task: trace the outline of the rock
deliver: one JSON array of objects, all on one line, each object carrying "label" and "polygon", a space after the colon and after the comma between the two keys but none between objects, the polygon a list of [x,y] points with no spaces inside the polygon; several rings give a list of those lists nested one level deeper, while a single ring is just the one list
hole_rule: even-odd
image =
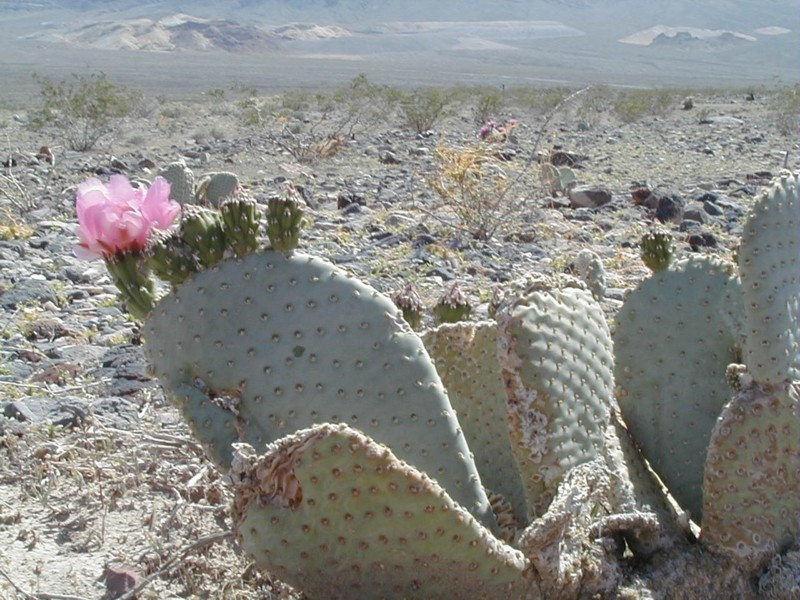
[{"label": "rock", "polygon": [[693,251],[697,252],[704,247],[717,247],[717,241],[714,235],[707,232],[697,234],[693,234],[688,237],[687,241]]},{"label": "rock", "polygon": [[383,164],[399,164],[401,162],[393,152],[389,151],[383,151],[379,157],[379,161]]},{"label": "rock", "polygon": [[706,219],[706,213],[702,210],[693,208],[691,209],[686,209],[684,212],[683,219],[686,220],[695,221],[701,223],[705,223]]},{"label": "rock", "polygon": [[52,285],[46,281],[34,279],[24,279],[0,296],[0,306],[7,309],[16,309],[18,306],[34,302],[44,303],[49,301],[58,304],[58,299],[56,293]]},{"label": "rock", "polygon": [[611,192],[608,188],[600,187],[576,186],[568,190],[568,197],[572,208],[597,208],[609,203],[613,197]]},{"label": "rock", "polygon": [[720,206],[714,202],[710,201],[704,201],[703,204],[703,210],[708,214],[714,216],[721,216],[724,212]]},{"label": "rock", "polygon": [[642,186],[631,189],[631,197],[633,204],[637,206],[642,205],[652,209],[656,208],[657,204],[657,199],[652,194],[652,192],[649,188]]},{"label": "rock", "polygon": [[723,115],[721,116],[710,116],[704,117],[698,122],[701,124],[724,125],[740,125],[744,124],[744,121],[735,117]]},{"label": "rock", "polygon": [[110,162],[111,168],[120,172],[129,170],[128,165],[123,161],[117,158],[112,156]]},{"label": "rock", "polygon": [[122,566],[116,567],[108,566],[105,573],[106,595],[109,599],[118,598],[135,589],[140,583],[142,579],[141,573],[133,568]]},{"label": "rock", "polygon": [[653,192],[656,200],[656,210],[655,215],[657,219],[663,223],[670,222],[680,223],[683,219],[684,207],[684,202],[678,191],[671,188],[658,186]]},{"label": "rock", "polygon": [[342,210],[353,204],[364,206],[366,205],[366,201],[361,195],[354,193],[340,193],[337,197],[337,209]]},{"label": "rock", "polygon": [[36,156],[39,161],[47,164],[54,165],[55,160],[54,155],[51,149],[47,146],[42,146]]},{"label": "rock", "polygon": [[36,416],[22,401],[13,401],[4,405],[3,410],[3,416],[7,418],[14,419],[21,422],[33,422],[36,420]]}]

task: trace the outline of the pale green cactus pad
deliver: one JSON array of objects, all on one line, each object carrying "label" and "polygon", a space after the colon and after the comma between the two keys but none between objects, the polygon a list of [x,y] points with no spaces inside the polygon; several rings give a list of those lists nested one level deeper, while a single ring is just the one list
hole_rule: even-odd
[{"label": "pale green cactus pad", "polygon": [[[227,259],[188,280],[159,302],[143,328],[148,359],[165,388],[184,409],[191,428],[224,468],[230,465],[232,433],[219,436],[221,409],[234,417],[224,419],[236,431],[235,438],[259,448],[292,432],[319,423],[347,423],[390,447],[396,455],[440,482],[452,498],[492,529],[494,520],[476,468],[443,386],[423,345],[388,298],[328,262],[297,253],[290,255],[268,251],[238,259]],[[190,388],[201,390],[202,395],[184,393]]]},{"label": "pale green cactus pad", "polygon": [[613,402],[612,351],[610,335],[601,309],[586,290],[566,288],[531,292],[506,312],[498,316],[499,336],[498,354],[508,397],[512,444],[526,490],[526,495],[531,519],[544,513],[563,477],[571,467],[605,456],[605,437],[612,426],[610,408]]},{"label": "pale green cactus pad", "polygon": [[576,271],[580,277],[586,284],[595,300],[600,301],[604,298],[606,290],[607,281],[607,277],[602,260],[599,255],[589,249],[583,249],[577,256],[574,262]]},{"label": "pale green cactus pad", "polygon": [[337,599],[366,598],[482,599],[535,598],[539,595],[525,576],[529,564],[520,552],[496,539],[434,481],[411,466],[397,459],[390,450],[348,426],[325,424],[297,432],[267,446],[264,456],[257,457],[252,448],[239,446],[231,472],[236,490],[233,519],[245,550],[252,554],[259,566],[313,598]]},{"label": "pale green cactus pad", "polygon": [[754,571],[763,567],[775,554],[798,543],[800,531],[800,415],[798,411],[798,392],[796,383],[782,383],[775,386],[754,382],[737,393],[721,414],[710,441],[705,469],[703,517],[701,537],[714,551],[726,554]]},{"label": "pale green cactus pad", "polygon": [[512,451],[508,424],[506,392],[497,356],[497,325],[494,321],[448,323],[422,332],[421,337],[443,381],[476,462],[484,487],[499,494],[512,505],[516,522],[521,525],[527,521],[527,512],[524,490]]},{"label": "pale green cactus pad", "polygon": [[197,202],[204,204],[208,204],[215,207],[219,207],[225,200],[230,198],[238,192],[239,188],[239,180],[236,174],[228,172],[218,172],[203,175],[197,183],[195,193]]},{"label": "pale green cactus pad", "polygon": [[800,285],[800,199],[798,195],[798,175],[785,172],[758,197],[744,226],[738,257],[746,310],[746,324],[745,363],[756,381],[775,383],[800,378],[798,367],[798,339],[800,335],[800,295],[797,290]]},{"label": "pale green cactus pad", "polygon": [[678,501],[695,519],[701,515],[703,469],[708,441],[715,422],[730,393],[725,377],[727,365],[737,360],[736,346],[738,338],[728,327],[732,320],[728,313],[740,313],[738,282],[730,273],[732,265],[703,257],[697,257],[679,262],[643,281],[629,296],[617,316],[614,343],[616,358],[615,375],[618,401],[631,434],[644,455]]},{"label": "pale green cactus pad", "polygon": [[195,202],[194,185],[194,175],[191,169],[186,165],[184,161],[180,160],[169,164],[157,173],[170,183],[170,198],[182,204],[191,204]]}]

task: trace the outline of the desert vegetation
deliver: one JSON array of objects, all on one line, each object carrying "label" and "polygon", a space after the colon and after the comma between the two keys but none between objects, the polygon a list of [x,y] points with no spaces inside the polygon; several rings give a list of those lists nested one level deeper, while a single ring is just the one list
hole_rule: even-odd
[{"label": "desert vegetation", "polygon": [[[504,326],[511,336],[527,335],[507,312],[527,278],[571,279],[582,302],[594,302],[590,322],[599,332],[616,331],[626,301],[642,283],[658,277],[641,260],[643,234],[658,240],[660,270],[687,258],[720,281],[731,274],[717,265],[734,261],[746,219],[760,192],[783,169],[800,168],[800,104],[797,86],[749,89],[657,89],[461,86],[403,89],[376,84],[363,74],[334,89],[295,90],[267,95],[245,82],[180,99],[150,97],[98,73],[39,80],[39,94],[27,104],[0,107],[5,144],[0,175],[0,410],[0,533],[10,542],[0,549],[0,596],[13,598],[300,598],[276,573],[258,567],[245,550],[255,543],[231,532],[244,513],[231,508],[236,486],[217,466],[219,455],[169,399],[173,363],[156,363],[161,380],[154,379],[142,346],[157,341],[166,349],[182,335],[171,312],[148,321],[152,305],[119,297],[126,266],[76,258],[76,196],[91,176],[106,184],[117,176],[149,190],[164,175],[183,206],[198,204],[193,223],[222,228],[226,214],[263,214],[260,244],[287,251],[299,240],[298,250],[329,261],[389,298],[403,291],[418,314],[412,319],[453,397],[463,392],[452,374],[475,366],[447,368],[447,347],[467,347],[461,333],[435,333],[437,306],[468,308],[473,323],[505,314]],[[694,510],[666,538],[686,541],[698,532],[697,496],[679,498]],[[183,278],[134,285],[154,297],[182,292],[186,302],[201,295],[180,291]],[[504,529],[493,530],[506,544],[528,517],[519,496]],[[371,447],[361,434],[335,427],[311,434],[303,443],[347,438]],[[202,373],[191,393],[206,392],[216,406],[236,405],[237,391],[205,389]],[[759,580],[767,590],[780,570],[760,555]],[[543,515],[550,499],[565,510],[570,501],[550,488],[538,498]],[[307,355],[304,343],[293,341],[281,369]],[[265,234],[301,224],[285,247]],[[797,567],[792,552],[783,547],[778,560]],[[193,235],[160,242],[173,251]],[[569,286],[554,294],[560,304],[574,295]],[[245,244],[235,251],[245,259],[255,246]],[[574,482],[591,476],[585,469],[570,476]],[[218,242],[213,234],[200,244],[204,250]],[[234,207],[225,202],[232,196],[248,201]],[[201,269],[190,259],[177,270]],[[630,356],[639,349],[624,337]],[[749,385],[741,372],[736,385]]]}]

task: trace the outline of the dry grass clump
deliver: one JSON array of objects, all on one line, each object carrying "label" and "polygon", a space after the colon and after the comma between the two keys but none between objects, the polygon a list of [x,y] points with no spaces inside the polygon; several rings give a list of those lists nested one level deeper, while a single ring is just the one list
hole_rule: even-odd
[{"label": "dry grass clump", "polygon": [[0,597],[12,600],[53,598],[90,599],[157,599],[169,597],[246,600],[288,598],[292,592],[256,571],[241,553],[230,529],[230,491],[221,474],[207,461],[175,410],[148,402],[141,407],[139,425],[121,430],[102,416],[76,414],[75,427],[38,426],[16,433],[7,430],[0,438],[0,537],[6,541],[0,548]]}]

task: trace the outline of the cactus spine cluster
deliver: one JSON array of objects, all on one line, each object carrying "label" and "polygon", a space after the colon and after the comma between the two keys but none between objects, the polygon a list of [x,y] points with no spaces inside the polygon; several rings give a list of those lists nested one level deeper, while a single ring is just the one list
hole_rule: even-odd
[{"label": "cactus spine cluster", "polygon": [[[445,324],[417,336],[389,299],[326,261],[296,252],[259,251],[238,257],[229,256],[188,278],[155,306],[143,329],[154,370],[213,459],[235,482],[234,520],[238,537],[260,566],[314,598],[582,598],[587,597],[796,598],[800,528],[800,416],[798,412],[798,218],[798,175],[785,174],[759,197],[745,225],[738,267],[705,257],[675,262],[659,254],[653,274],[630,293],[611,333],[599,304],[582,286],[539,280],[514,299],[496,303],[496,322]],[[665,484],[673,498],[667,498],[644,458]],[[701,527],[697,540],[688,517]]]}]

